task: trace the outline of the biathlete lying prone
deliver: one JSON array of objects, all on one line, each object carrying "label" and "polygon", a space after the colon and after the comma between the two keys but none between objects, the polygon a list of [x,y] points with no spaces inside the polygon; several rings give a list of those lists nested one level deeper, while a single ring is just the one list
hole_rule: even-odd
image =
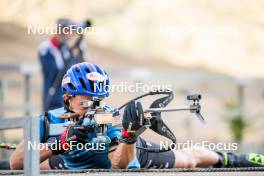
[{"label": "biathlete lying prone", "polygon": [[[40,165],[41,169],[97,169],[124,168],[182,168],[205,167],[263,167],[264,163],[264,156],[257,154],[245,154],[239,155],[232,153],[224,153],[212,151],[199,147],[190,149],[182,150],[154,151],[160,146],[157,143],[149,142],[137,135],[139,130],[141,130],[146,120],[142,105],[139,101],[130,101],[126,106],[123,115],[121,128],[110,124],[105,127],[105,136],[98,136],[98,127],[93,120],[86,117],[93,113],[96,106],[101,107],[105,112],[114,113],[115,109],[102,103],[104,98],[109,96],[109,87],[110,83],[108,74],[100,67],[91,63],[83,62],[72,66],[63,77],[62,84],[64,107],[49,111],[39,117],[40,125],[40,139],[41,145],[49,146],[40,150]],[[28,141],[22,141],[13,153],[10,159],[10,168],[15,170],[19,169],[23,169],[23,161],[24,143]],[[69,124],[62,134],[53,136],[48,135],[47,124],[58,124],[61,123]],[[158,120],[152,120],[150,126],[152,130],[160,131],[161,127],[167,127]],[[79,144],[89,144],[98,144],[96,149],[89,150],[76,147]],[[150,108],[158,108],[160,103],[166,103],[165,99],[161,99],[151,104]],[[61,118],[61,114],[68,114],[71,120],[76,121],[75,123],[66,118]],[[99,145],[102,141],[107,142],[106,146]],[[160,116],[160,113],[152,113],[153,116]],[[88,125],[83,125],[85,121]],[[115,146],[115,150],[111,149]]]}]

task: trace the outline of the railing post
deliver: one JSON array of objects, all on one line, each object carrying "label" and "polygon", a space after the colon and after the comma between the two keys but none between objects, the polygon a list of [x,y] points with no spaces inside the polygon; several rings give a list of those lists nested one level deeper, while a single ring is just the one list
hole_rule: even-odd
[{"label": "railing post", "polygon": [[24,113],[26,116],[30,116],[31,115],[31,111],[30,96],[31,88],[30,81],[31,75],[29,73],[25,73],[24,76],[24,85],[23,83],[24,87],[24,106],[23,106],[25,110],[24,109]]},{"label": "railing post", "polygon": [[[24,175],[31,176],[39,175],[39,152],[38,148],[39,140],[39,122],[38,118],[34,117],[33,116],[24,126],[24,138],[25,144],[24,153],[25,151],[24,158]],[[35,151],[33,148],[29,145],[30,141],[33,147],[35,143],[37,147]]]}]

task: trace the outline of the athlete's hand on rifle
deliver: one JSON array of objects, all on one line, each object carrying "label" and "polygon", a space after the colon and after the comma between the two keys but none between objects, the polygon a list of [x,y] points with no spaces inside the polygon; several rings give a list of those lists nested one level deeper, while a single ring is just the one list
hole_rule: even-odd
[{"label": "athlete's hand on rifle", "polygon": [[122,123],[123,128],[122,131],[122,137],[120,141],[128,144],[132,144],[136,142],[137,138],[136,131],[140,129],[144,124],[144,119],[145,121],[144,114],[144,113],[142,105],[140,102],[132,101],[128,103],[124,111]]},{"label": "athlete's hand on rifle", "polygon": [[52,150],[53,154],[59,154],[63,153],[63,152],[71,149],[71,147],[73,147],[79,143],[86,144],[88,141],[92,132],[94,132],[95,129],[93,127],[78,125],[71,125],[65,129],[64,133],[57,137],[55,137],[48,139],[47,143],[49,144],[49,148]]}]

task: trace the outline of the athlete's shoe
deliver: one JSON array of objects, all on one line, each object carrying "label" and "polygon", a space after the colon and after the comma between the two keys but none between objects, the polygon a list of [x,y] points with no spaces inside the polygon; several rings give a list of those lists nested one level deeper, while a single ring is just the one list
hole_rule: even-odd
[{"label": "athlete's shoe", "polygon": [[264,155],[254,153],[244,154],[226,153],[217,152],[217,153],[219,156],[219,162],[213,167],[264,167]]}]

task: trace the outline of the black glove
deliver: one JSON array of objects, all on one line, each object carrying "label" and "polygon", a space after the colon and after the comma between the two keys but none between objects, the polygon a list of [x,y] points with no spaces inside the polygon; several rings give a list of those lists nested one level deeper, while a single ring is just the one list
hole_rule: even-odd
[{"label": "black glove", "polygon": [[65,151],[70,150],[72,146],[70,145],[76,145],[79,143],[86,144],[88,141],[92,132],[94,132],[95,129],[93,127],[87,126],[78,125],[74,125],[66,128],[63,134],[57,137],[51,138],[47,141],[49,148],[52,150],[53,154],[61,154]]},{"label": "black glove", "polygon": [[123,129],[122,130],[122,136],[120,142],[123,142],[128,144],[132,144],[136,142],[137,138],[137,137],[135,134],[135,132],[141,128],[144,124],[145,119],[144,117],[144,113],[142,105],[140,102],[136,102],[133,100],[127,104],[126,108],[125,108],[123,117],[122,122]]}]

